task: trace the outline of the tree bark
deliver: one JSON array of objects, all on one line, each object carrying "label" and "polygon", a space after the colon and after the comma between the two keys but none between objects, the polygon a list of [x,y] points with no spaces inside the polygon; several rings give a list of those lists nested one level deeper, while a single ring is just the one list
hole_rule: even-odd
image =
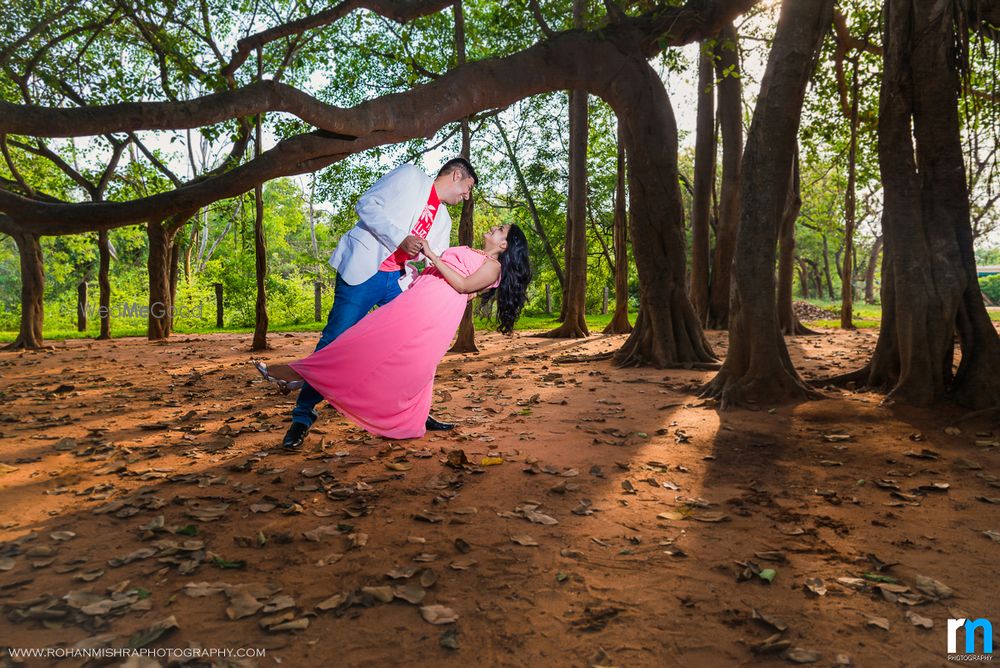
[{"label": "tree bark", "polygon": [[883,237],[881,234],[876,237],[869,255],[868,264],[866,268],[865,285],[865,303],[870,304],[875,304],[874,291],[874,282],[879,256],[882,250],[883,242]]},{"label": "tree bark", "polygon": [[696,135],[691,223],[691,236],[692,240],[690,294],[693,307],[700,320],[706,323],[709,307],[709,283],[710,241],[709,236],[715,155],[716,149],[714,115],[714,73],[712,48],[709,41],[702,41],[699,52]]},{"label": "tree bark", "polygon": [[254,233],[256,291],[255,314],[255,328],[251,347],[252,351],[267,350],[267,333],[269,321],[267,310],[266,278],[267,274],[267,248],[263,225],[264,217],[264,207],[262,191],[262,186],[258,185],[255,189],[255,208]]},{"label": "tree bark", "polygon": [[775,294],[775,260],[778,231],[786,201],[805,89],[824,33],[832,18],[833,0],[786,0],[783,5],[750,129],[742,166],[741,213],[734,261],[729,336],[729,351],[719,374],[703,388],[703,395],[719,398],[722,408],[764,401],[776,402],[817,396],[801,379],[793,366],[778,325]]},{"label": "tree bark", "polygon": [[627,166],[622,124],[619,120],[617,132],[617,172],[613,229],[615,290],[615,309],[611,320],[602,332],[605,334],[627,334],[633,330],[628,317],[628,246],[626,196],[625,186]]},{"label": "tree bark", "polygon": [[809,271],[808,266],[800,259],[798,259],[798,272],[802,296],[805,300],[809,298]]},{"label": "tree bark", "polygon": [[180,235],[176,234],[173,237],[170,249],[169,282],[169,290],[171,309],[167,317],[167,328],[168,334],[173,332],[177,282],[179,277],[179,262],[181,250],[178,240]]},{"label": "tree bark", "polygon": [[[479,352],[475,337],[472,302],[468,302],[457,332],[456,340],[448,352]],[[471,198],[463,201],[458,233],[459,245],[472,246],[474,241],[474,202]],[[463,5],[462,0],[458,0],[454,5],[455,37],[456,52],[458,66],[466,63],[466,50]],[[464,118],[461,122],[461,130],[462,140],[461,155],[467,159],[471,158],[471,134],[468,119]]]},{"label": "tree bark", "polygon": [[18,249],[20,264],[21,286],[21,314],[19,334],[13,342],[4,347],[5,350],[32,349],[43,349],[44,293],[45,278],[42,251],[39,236],[23,233],[11,233]]},{"label": "tree bark", "polygon": [[685,283],[685,242],[684,219],[678,174],[677,154],[678,140],[676,124],[669,98],[656,72],[646,62],[636,59],[631,70],[622,69],[615,85],[617,95],[609,100],[623,123],[628,163],[629,202],[630,206],[629,229],[640,288],[639,314],[634,329],[614,359],[621,366],[647,365],[664,368],[716,362],[715,357],[687,295]]},{"label": "tree bark", "polygon": [[[970,218],[959,126],[956,31],[963,31],[953,4],[938,5],[922,0],[910,4],[888,0],[885,11],[884,64],[879,110],[879,160],[884,188],[882,301],[883,317],[878,341],[869,366],[861,372],[870,387],[885,389],[891,398],[915,405],[926,405],[948,397],[975,409],[996,405],[1000,396],[1000,338],[988,317],[976,279]],[[954,344],[957,333],[962,355],[957,371],[953,373]]]},{"label": "tree bark", "polygon": [[[823,248],[823,252],[822,256],[823,260],[823,272],[826,282],[826,287],[829,299],[829,300],[833,301],[835,296],[830,269],[829,252],[829,247],[828,240],[825,233],[821,233],[821,237]],[[835,266],[839,266],[839,263],[835,262]]]},{"label": "tree bark", "polygon": [[806,335],[817,333],[802,324],[796,316],[793,307],[793,284],[795,249],[795,223],[801,208],[800,175],[798,150],[796,146],[789,187],[779,233],[778,279],[777,304],[780,331],[785,335]]},{"label": "tree bark", "polygon": [[841,329],[854,330],[853,321],[853,280],[855,263],[854,258],[854,238],[856,207],[856,188],[859,86],[858,75],[859,57],[857,54],[854,59],[850,124],[850,136],[848,166],[848,180],[845,198],[845,246],[843,259],[841,302]]},{"label": "tree bark", "polygon": [[[590,336],[586,321],[587,242],[586,235],[587,169],[588,119],[588,93],[582,90],[570,90],[569,97],[569,184],[567,212],[566,253],[565,259],[566,279],[561,308],[561,325],[543,335],[554,338],[578,338]],[[573,0],[573,19],[575,28],[583,28],[585,4],[584,0]]]},{"label": "tree bark", "polygon": [[147,265],[149,285],[149,305],[147,336],[148,340],[160,340],[168,338],[170,331],[170,314],[172,310],[172,304],[170,292],[170,269],[174,232],[166,221],[150,221],[146,226],[148,242],[148,254]]},{"label": "tree bark", "polygon": [[111,257],[109,235],[108,231],[102,229],[98,234],[99,266],[98,278],[99,288],[99,308],[100,330],[98,340],[106,340],[111,338],[111,319],[110,312],[111,308],[110,263]]},{"label": "tree bark", "polygon": [[719,32],[718,57],[716,75],[718,79],[718,112],[722,146],[722,173],[719,203],[719,215],[710,281],[710,306],[705,326],[711,329],[727,329],[728,325],[732,263],[740,212],[740,173],[743,147],[742,100],[738,36],[732,24],[728,24]]},{"label": "tree bark", "polygon": [[[267,267],[267,248],[264,230],[264,214],[263,189],[262,184],[258,183],[254,190],[255,207],[254,234],[256,289],[255,320],[255,328],[251,347],[251,351],[261,351],[267,349],[267,338],[268,322],[266,285]],[[262,129],[263,113],[256,115],[254,150],[255,156],[259,158],[262,154]],[[258,81],[262,76],[262,54],[258,48],[257,57]]]}]

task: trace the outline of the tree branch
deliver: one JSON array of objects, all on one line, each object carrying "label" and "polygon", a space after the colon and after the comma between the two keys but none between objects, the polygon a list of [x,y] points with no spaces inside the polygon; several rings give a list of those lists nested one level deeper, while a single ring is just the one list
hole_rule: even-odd
[{"label": "tree branch", "polygon": [[2,153],[9,170],[14,177],[16,181],[22,189],[29,197],[33,197],[35,193],[34,189],[25,181],[16,166],[9,152],[7,137],[5,134],[0,134],[0,150]]},{"label": "tree branch", "polygon": [[15,51],[36,36],[45,30],[48,26],[64,17],[67,14],[75,7],[77,0],[68,0],[59,11],[48,15],[24,35],[16,40],[0,52],[0,67],[6,64]]},{"label": "tree branch", "polygon": [[422,16],[434,13],[452,4],[454,0],[345,0],[333,8],[271,28],[239,40],[229,62],[222,70],[223,76],[230,79],[254,50],[280,38],[303,33],[308,30],[329,25],[357,9],[365,9],[401,24]]},{"label": "tree branch", "polygon": [[[338,132],[323,130],[291,137],[246,164],[186,184],[173,190],[130,201],[77,204],[44,204],[7,192],[0,192],[0,207],[33,234],[67,234],[111,228],[148,220],[156,220],[246,192],[261,182],[274,178],[311,172],[370,148],[433,135],[444,125],[487,108],[503,108],[518,100],[552,90],[578,89],[600,96],[623,115],[633,100],[630,92],[620,85],[622,71],[642,55],[636,45],[664,43],[639,31],[660,25],[663,11],[650,18],[631,19],[598,32],[568,31],[504,58],[479,61],[457,67],[435,81],[402,93],[387,95],[367,101],[351,109],[340,109],[320,102],[291,87],[276,82],[259,82],[238,90],[213,94],[190,102],[134,103],[82,109],[56,109],[0,104],[0,132],[70,136],[156,128],[175,129],[272,110],[284,110]],[[704,15],[690,9],[675,16],[667,40],[698,39],[715,33],[723,23],[730,21],[749,0],[718,0]],[[48,126],[58,123],[58,132]]]},{"label": "tree branch", "polygon": [[529,7],[536,22],[545,36],[552,38],[556,33],[550,27],[544,18],[537,0],[529,0],[528,3]]}]

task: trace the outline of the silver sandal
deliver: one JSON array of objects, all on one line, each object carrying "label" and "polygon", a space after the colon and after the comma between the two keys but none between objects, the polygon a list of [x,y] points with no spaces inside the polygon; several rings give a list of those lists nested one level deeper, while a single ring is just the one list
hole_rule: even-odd
[{"label": "silver sandal", "polygon": [[268,371],[267,366],[264,362],[253,358],[251,361],[255,367],[265,380],[275,383],[282,394],[287,394],[294,390],[299,390],[305,385],[305,380],[299,380],[289,381],[272,376]]}]

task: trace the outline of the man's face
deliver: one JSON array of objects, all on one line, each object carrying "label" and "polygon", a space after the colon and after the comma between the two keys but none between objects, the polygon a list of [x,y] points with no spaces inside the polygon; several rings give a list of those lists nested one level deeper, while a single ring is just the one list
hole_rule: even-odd
[{"label": "man's face", "polygon": [[446,191],[441,198],[447,205],[454,205],[470,198],[472,189],[475,184],[473,177],[465,177],[458,169],[449,175],[451,179],[448,184]]}]

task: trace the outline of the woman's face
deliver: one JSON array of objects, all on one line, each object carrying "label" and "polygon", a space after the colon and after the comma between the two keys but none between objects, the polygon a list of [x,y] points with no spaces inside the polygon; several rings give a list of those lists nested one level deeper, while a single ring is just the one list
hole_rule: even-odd
[{"label": "woman's face", "polygon": [[494,226],[489,231],[484,234],[484,245],[492,244],[495,247],[505,249],[506,247],[507,236],[511,225],[503,225],[501,226]]}]

